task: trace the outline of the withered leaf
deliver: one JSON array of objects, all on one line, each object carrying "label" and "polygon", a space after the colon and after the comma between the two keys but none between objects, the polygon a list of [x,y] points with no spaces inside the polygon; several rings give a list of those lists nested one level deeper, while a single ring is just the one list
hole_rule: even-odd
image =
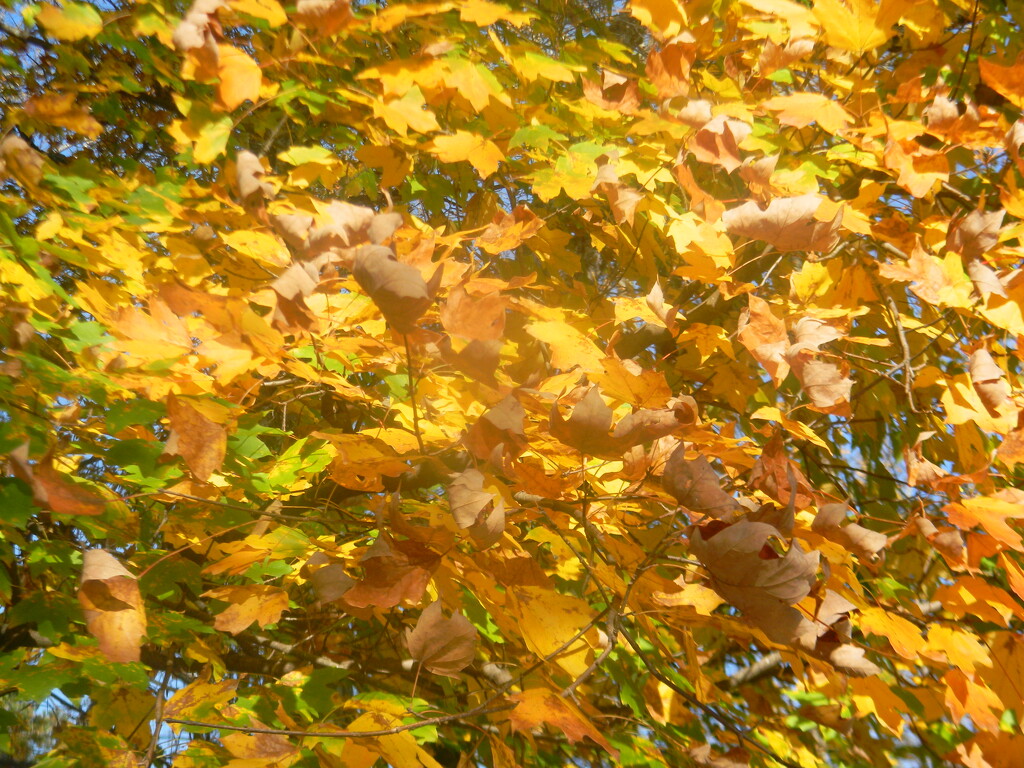
[{"label": "withered leaf", "polygon": [[798,345],[794,345],[787,357],[792,370],[799,380],[805,393],[815,407],[826,411],[844,407],[849,401],[853,384],[853,380],[847,376],[845,368],[835,363],[820,359]]},{"label": "withered leaf", "polygon": [[196,0],[193,4],[173,33],[173,41],[176,48],[180,51],[185,51],[207,47],[216,52],[216,41],[211,30],[211,26],[217,25],[216,16],[217,11],[227,6],[227,2],[223,0]]},{"label": "withered leaf", "polygon": [[552,407],[550,421],[550,430],[552,435],[566,444],[589,455],[601,455],[615,452],[616,444],[609,434],[613,417],[613,412],[600,395],[600,387],[592,386],[575,406],[568,420],[563,419],[556,403]]},{"label": "withered leaf", "polygon": [[477,296],[471,296],[463,285],[458,285],[451,290],[439,313],[442,324],[449,333],[466,339],[485,341],[499,339],[503,336],[505,327],[505,316],[508,300],[495,293],[488,293]]},{"label": "withered leaf", "polygon": [[779,531],[771,525],[741,520],[728,526],[718,523],[696,529],[691,540],[691,551],[705,564],[712,576],[715,589],[730,602],[750,603],[761,597],[771,597],[788,604],[797,603],[809,594],[815,582],[819,556],[818,552],[805,553],[796,540],[790,541],[788,550],[780,557],[771,549],[770,540],[779,537]]},{"label": "withered leaf", "polygon": [[239,151],[236,161],[236,183],[240,198],[245,201],[258,197],[269,199],[273,197],[276,192],[272,183],[262,180],[266,172],[259,158],[253,153],[247,150]]},{"label": "withered leaf", "polygon": [[104,499],[88,489],[85,485],[75,482],[71,477],[47,464],[41,463],[35,466],[31,474],[31,482],[35,498],[46,505],[52,511],[59,514],[96,516],[103,513],[106,503]]},{"label": "withered leaf", "polygon": [[815,582],[819,556],[818,552],[806,553],[795,540],[791,540],[784,555],[778,556],[770,541],[780,539],[780,532],[773,526],[744,519],[730,525],[717,521],[696,529],[691,537],[691,551],[704,565],[712,577],[711,585],[719,595],[743,612],[744,616],[764,632],[774,642],[797,645],[809,650],[813,647],[817,633],[815,625],[793,606],[809,594]]},{"label": "withered leaf", "polygon": [[663,486],[677,501],[681,505],[694,512],[721,519],[730,519],[740,506],[736,500],[723,490],[721,480],[705,457],[699,454],[690,459],[686,458],[685,444],[680,443],[666,463],[663,478]]},{"label": "withered leaf", "polygon": [[31,186],[39,184],[43,177],[44,156],[31,147],[25,140],[18,136],[11,134],[0,140],[0,179],[7,172],[13,174],[18,180]]},{"label": "withered leaf", "polygon": [[615,440],[618,451],[624,451],[636,445],[649,442],[671,434],[681,427],[694,424],[696,419],[697,404],[690,396],[683,396],[675,401],[672,408],[654,409],[640,409],[626,416],[617,423],[611,437]]},{"label": "withered leaf", "polygon": [[343,565],[339,563],[330,563],[319,568],[311,574],[310,579],[319,600],[325,604],[342,598],[356,582],[348,576]]},{"label": "withered leaf", "polygon": [[353,274],[360,286],[364,289],[396,331],[405,334],[410,333],[416,328],[415,323],[431,305],[440,282],[442,271],[439,265],[429,283],[425,282],[418,269],[398,261],[391,250],[382,246],[373,245],[360,247],[354,259]]},{"label": "withered leaf", "polygon": [[477,637],[477,629],[461,614],[457,613],[448,618],[443,617],[440,601],[435,601],[422,611],[414,629],[407,631],[406,638],[410,655],[426,669],[436,674],[452,677],[471,663],[475,652]]},{"label": "withered leaf", "polygon": [[879,552],[886,546],[888,540],[886,535],[866,528],[856,523],[843,524],[846,520],[846,514],[849,509],[845,504],[834,503],[823,505],[819,510],[812,524],[812,530],[842,546],[864,560],[874,560]]},{"label": "withered leaf", "polygon": [[728,232],[734,234],[769,243],[781,251],[829,251],[838,243],[842,212],[838,211],[831,220],[821,221],[814,216],[825,199],[813,193],[796,197],[773,199],[765,209],[752,200],[726,211],[722,218]]},{"label": "withered leaf", "polygon": [[505,527],[504,501],[500,495],[483,487],[487,478],[478,470],[471,468],[456,477],[448,488],[449,506],[456,523],[460,528],[469,529],[470,533],[482,547],[490,546],[501,538]]},{"label": "withered leaf", "polygon": [[691,32],[686,31],[668,41],[659,48],[653,49],[648,56],[645,69],[648,79],[656,86],[660,99],[669,99],[688,95],[690,88],[689,77],[691,67],[697,51],[696,40]]},{"label": "withered leaf", "polygon": [[973,352],[970,359],[969,370],[971,381],[982,402],[991,414],[998,415],[999,408],[1010,400],[1011,391],[1010,386],[1002,370],[995,362],[990,352],[986,348],[982,347]]},{"label": "withered leaf", "polygon": [[[738,144],[750,134],[752,130],[748,123],[721,115],[717,115],[703,124],[691,139],[688,145],[689,150],[698,161],[720,165],[729,173],[741,166]],[[699,115],[704,113],[703,106],[698,102],[690,102]]]},{"label": "withered leaf", "polygon": [[195,479],[205,482],[220,469],[226,455],[227,441],[227,431],[224,426],[215,422],[192,406],[187,400],[171,394],[168,399],[167,408],[171,431],[164,450],[165,455],[181,455]]},{"label": "withered leaf", "polygon": [[996,272],[979,257],[968,261],[966,265],[966,271],[972,282],[978,295],[983,299],[990,295],[995,295],[1005,298],[1009,297],[1005,287]]},{"label": "withered leaf", "polygon": [[814,490],[796,463],[786,458],[782,429],[774,431],[772,437],[764,447],[760,456],[752,469],[749,484],[751,488],[764,491],[767,495],[784,505],[791,505],[797,510],[805,509],[812,501]]},{"label": "withered leaf", "polygon": [[382,609],[391,608],[405,601],[415,602],[420,600],[433,573],[440,562],[440,557],[433,551],[414,541],[386,541],[379,537],[377,542],[366,554],[361,564],[364,571],[364,577],[342,597],[344,603],[360,608],[375,606]]},{"label": "withered leaf", "polygon": [[81,582],[78,598],[85,614],[88,631],[97,639],[101,651],[110,661],[119,662],[140,661],[142,638],[146,629],[146,615],[137,580],[113,555],[103,549],[91,549],[84,552]]},{"label": "withered leaf", "polygon": [[828,660],[835,668],[852,677],[871,677],[881,673],[881,669],[865,657],[865,649],[859,646],[848,644],[842,644],[829,654]]},{"label": "withered leaf", "polygon": [[790,367],[786,357],[790,344],[784,321],[776,317],[767,302],[751,294],[748,297],[748,310],[741,318],[737,337],[740,342],[771,376],[776,385],[780,384],[788,375]]},{"label": "withered leaf", "polygon": [[465,445],[478,460],[487,460],[497,450],[512,456],[518,456],[526,444],[524,428],[525,409],[513,395],[508,395],[482,415],[469,429],[464,439]]},{"label": "withered leaf", "polygon": [[961,254],[966,262],[979,258],[996,246],[1005,213],[1003,209],[993,211],[974,210],[966,216],[954,222],[948,233],[946,244],[950,250]]}]

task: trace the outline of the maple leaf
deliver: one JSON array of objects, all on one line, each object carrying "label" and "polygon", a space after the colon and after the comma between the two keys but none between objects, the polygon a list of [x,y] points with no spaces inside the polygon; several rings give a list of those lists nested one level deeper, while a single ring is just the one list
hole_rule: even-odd
[{"label": "maple leaf", "polygon": [[821,206],[822,199],[816,195],[805,195],[800,197],[774,199],[765,209],[752,201],[726,211],[722,218],[726,228],[730,233],[768,242],[783,251],[829,251],[837,244],[842,212],[838,212],[828,221],[816,219],[815,214]]},{"label": "maple leaf", "polygon": [[85,614],[88,631],[97,639],[100,649],[108,660],[116,662],[140,661],[142,640],[147,624],[145,611],[137,579],[110,553],[101,549],[90,549],[84,553],[78,599]]},{"label": "maple leaf", "polygon": [[442,269],[438,266],[429,282],[423,280],[419,270],[412,266],[399,262],[391,250],[381,246],[362,246],[356,253],[353,264],[353,275],[395,329],[401,333],[410,333],[415,327],[415,323],[431,305],[441,280]]},{"label": "maple leaf", "polygon": [[463,615],[455,614],[449,618],[443,618],[440,601],[435,601],[423,610],[414,628],[406,631],[406,640],[411,657],[432,673],[457,678],[457,673],[470,664],[474,656],[477,639],[477,631]]}]

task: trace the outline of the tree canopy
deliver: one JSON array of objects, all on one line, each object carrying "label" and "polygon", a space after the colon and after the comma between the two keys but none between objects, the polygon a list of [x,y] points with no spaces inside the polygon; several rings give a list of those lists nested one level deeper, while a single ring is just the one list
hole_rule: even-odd
[{"label": "tree canopy", "polygon": [[276,0],[6,2],[0,18],[0,455],[0,748],[15,764],[49,766],[297,767],[744,766],[1016,765],[1024,746],[1024,538],[1022,381],[1024,181],[1024,11],[1019,0],[634,0],[384,1]]}]

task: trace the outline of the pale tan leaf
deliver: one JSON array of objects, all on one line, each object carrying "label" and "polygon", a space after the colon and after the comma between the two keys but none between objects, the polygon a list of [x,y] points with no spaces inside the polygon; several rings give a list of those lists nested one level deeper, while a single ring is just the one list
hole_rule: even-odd
[{"label": "pale tan leaf", "polygon": [[140,661],[142,638],[146,630],[146,615],[137,580],[113,555],[103,549],[90,549],[84,553],[81,583],[78,598],[85,614],[88,631],[97,639],[100,649],[110,661],[119,662]]}]

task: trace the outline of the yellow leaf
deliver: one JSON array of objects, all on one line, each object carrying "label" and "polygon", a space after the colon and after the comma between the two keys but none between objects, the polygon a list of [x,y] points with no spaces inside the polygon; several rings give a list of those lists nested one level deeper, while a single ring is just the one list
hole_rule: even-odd
[{"label": "yellow leaf", "polygon": [[552,366],[567,371],[579,366],[586,371],[602,371],[601,363],[605,355],[598,347],[578,330],[564,322],[558,321],[547,321],[532,324],[527,328],[528,333],[535,338],[546,343],[550,348]]},{"label": "yellow leaf", "polygon": [[1018,55],[1016,62],[1010,66],[1001,66],[984,57],[978,59],[979,71],[983,82],[1019,108],[1024,108],[1024,55]]},{"label": "yellow leaf", "polygon": [[262,264],[276,268],[286,267],[290,262],[290,256],[284,244],[275,237],[267,233],[250,230],[237,230],[235,231],[222,233],[222,240],[230,247]]},{"label": "yellow leaf", "polygon": [[689,21],[684,5],[677,0],[633,0],[630,4],[630,11],[634,17],[661,39],[668,39],[680,34],[688,25]]},{"label": "yellow leaf", "polygon": [[658,604],[670,607],[686,607],[693,608],[698,615],[711,616],[715,609],[725,603],[724,599],[713,590],[698,583],[684,584],[680,590],[675,592],[655,592],[652,596]]},{"label": "yellow leaf", "polygon": [[383,146],[366,145],[357,150],[356,155],[361,162],[370,167],[381,169],[381,186],[386,187],[398,187],[413,168],[409,158],[393,147]]},{"label": "yellow leaf", "polygon": [[517,618],[525,643],[538,657],[543,658],[557,652],[553,660],[572,676],[579,676],[588,667],[591,656],[590,646],[582,639],[570,644],[564,650],[558,651],[583,629],[594,618],[594,612],[585,601],[579,598],[558,593],[544,587],[516,587],[510,593],[513,598],[513,613]]},{"label": "yellow leaf", "polygon": [[95,139],[103,132],[103,126],[91,116],[88,110],[75,104],[76,98],[75,93],[59,93],[39,96],[29,99],[24,106],[25,113],[29,116],[49,124],[67,129]]},{"label": "yellow leaf", "polygon": [[418,87],[413,87],[400,99],[395,99],[387,101],[374,100],[372,105],[375,115],[383,120],[392,130],[405,137],[410,129],[420,133],[426,133],[440,129],[433,112],[426,108],[422,92]]},{"label": "yellow leaf", "polygon": [[287,16],[283,8],[277,0],[229,0],[229,5],[234,11],[265,20],[273,28],[281,25],[287,22]]},{"label": "yellow leaf", "polygon": [[460,15],[463,20],[476,24],[482,27],[491,25],[498,21],[504,21],[514,26],[518,27],[528,23],[536,18],[535,14],[514,11],[506,6],[484,0],[467,0],[458,5]]},{"label": "yellow leaf", "polygon": [[553,82],[575,82],[574,74],[575,68],[562,62],[557,61],[543,54],[532,50],[519,48],[506,50],[505,56],[514,70],[524,79],[531,82],[540,78],[544,78]]},{"label": "yellow leaf", "polygon": [[850,679],[851,698],[854,708],[861,714],[875,714],[881,724],[897,737],[902,735],[904,724],[903,715],[908,712],[908,705],[899,697],[894,694],[889,686],[878,677]]},{"label": "yellow leaf", "polygon": [[959,669],[952,669],[947,672],[943,679],[947,686],[945,702],[953,721],[959,722],[967,715],[977,728],[991,732],[999,732],[1000,716],[1005,709],[1004,704],[996,693],[986,686],[973,681]]},{"label": "yellow leaf", "polygon": [[836,134],[853,122],[852,116],[836,101],[818,93],[795,93],[787,95],[774,97],[762,103],[764,108],[777,113],[776,117],[781,124],[797,127],[804,127],[816,122],[828,133]]},{"label": "yellow leaf", "polygon": [[763,406],[750,415],[750,419],[771,420],[779,422],[785,430],[795,437],[806,440],[821,447],[832,454],[832,447],[819,436],[807,425],[802,422],[787,418],[777,407]]},{"label": "yellow leaf", "polygon": [[862,610],[859,615],[857,625],[863,632],[876,635],[888,640],[894,651],[904,658],[911,660],[916,659],[919,653],[925,646],[926,642],[917,626],[906,619],[888,612],[881,608],[869,607]]},{"label": "yellow leaf", "polygon": [[897,22],[900,14],[898,4],[899,0],[882,0],[881,4],[870,0],[849,0],[848,4],[839,0],[815,0],[813,10],[825,33],[826,42],[831,46],[858,53],[863,53],[883,45],[893,36],[892,25]]},{"label": "yellow leaf", "polygon": [[287,592],[279,588],[266,585],[250,585],[221,587],[205,592],[202,596],[229,603],[227,608],[216,615],[214,625],[216,629],[236,635],[256,621],[262,628],[278,621],[282,613],[287,609],[289,600]]},{"label": "yellow leaf", "polygon": [[481,178],[485,178],[495,172],[505,157],[497,145],[484,137],[459,129],[454,135],[436,137],[428,150],[444,163],[469,161],[477,171]]},{"label": "yellow leaf", "polygon": [[228,110],[232,110],[247,100],[258,102],[262,77],[260,67],[248,54],[230,45],[218,44],[219,59],[218,72],[220,80],[218,90],[219,99]]},{"label": "yellow leaf", "polygon": [[[419,747],[411,731],[404,731],[397,733],[373,737],[372,741],[356,740],[346,743],[343,763],[346,767],[363,764],[356,760],[350,760],[350,751],[352,747],[361,748],[371,752],[367,766],[376,764],[378,756],[382,757],[389,765],[413,768],[443,768],[428,752]],[[348,725],[346,731],[373,731],[390,729],[403,724],[401,719],[379,711],[372,711],[364,714]]]},{"label": "yellow leaf", "polygon": [[99,34],[103,28],[102,20],[98,13],[93,6],[84,3],[64,2],[62,9],[50,4],[43,5],[36,19],[49,34],[60,40],[71,41],[93,37]]},{"label": "yellow leaf", "polygon": [[575,743],[587,736],[617,758],[618,753],[593,724],[580,710],[565,698],[550,690],[538,688],[531,688],[518,693],[511,697],[518,704],[509,716],[513,731],[523,731],[528,733],[539,726],[547,725],[555,729],[566,737],[570,743]]},{"label": "yellow leaf", "polygon": [[956,627],[932,623],[928,628],[927,645],[922,654],[937,660],[946,659],[952,665],[973,676],[977,667],[992,667],[992,661],[987,647],[971,633]]}]

